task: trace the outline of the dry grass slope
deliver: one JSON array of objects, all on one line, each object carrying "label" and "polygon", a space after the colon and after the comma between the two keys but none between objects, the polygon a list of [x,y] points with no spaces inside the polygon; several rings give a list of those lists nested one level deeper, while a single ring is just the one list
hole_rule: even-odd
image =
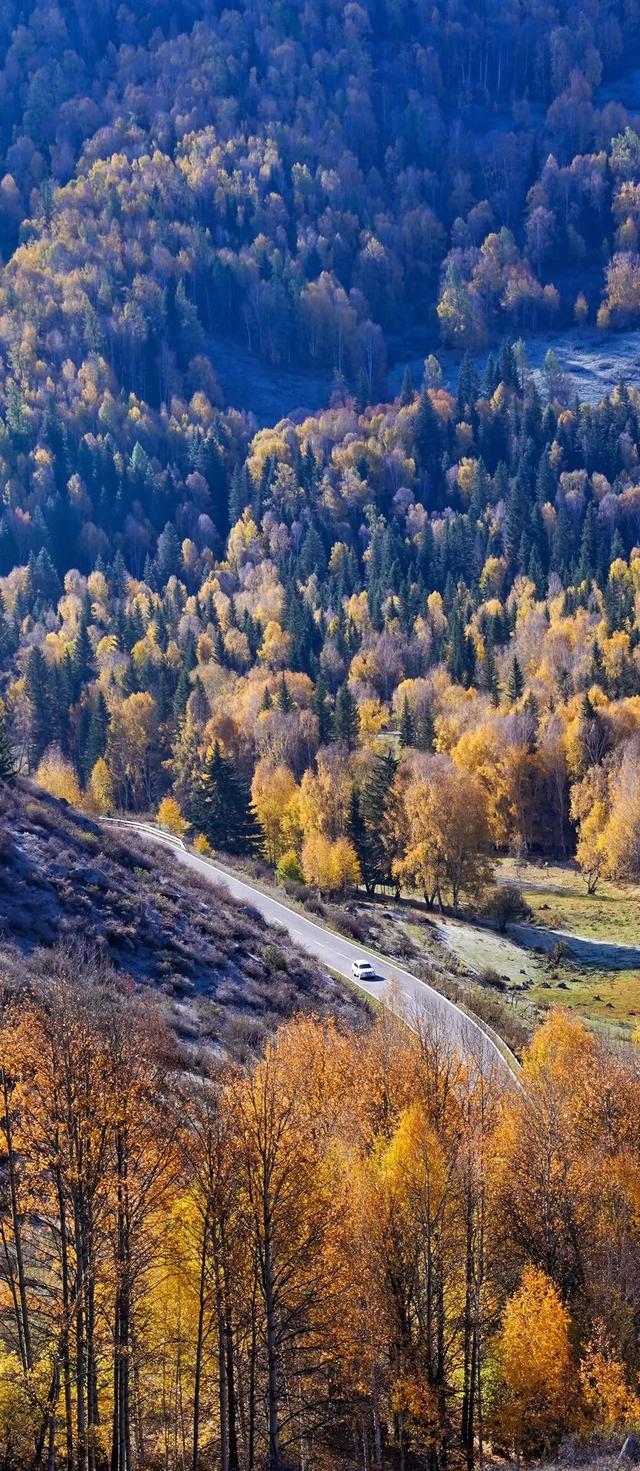
[{"label": "dry grass slope", "polygon": [[47,971],[47,955],[53,945],[94,950],[139,987],[151,986],[162,995],[174,1026],[185,1042],[215,1044],[240,1056],[258,1049],[266,1034],[298,1010],[333,1016],[351,1025],[367,1026],[369,1012],[353,993],[328,976],[316,962],[298,952],[285,933],[269,928],[258,913],[234,902],[222,888],[217,896],[208,882],[180,872],[170,853],[157,852],[108,831],[22,780],[14,788],[0,787],[0,961],[5,978],[13,981]]}]

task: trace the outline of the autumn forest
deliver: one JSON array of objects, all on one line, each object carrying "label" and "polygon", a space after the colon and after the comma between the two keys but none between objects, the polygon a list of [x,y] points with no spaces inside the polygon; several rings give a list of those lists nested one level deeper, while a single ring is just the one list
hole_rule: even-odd
[{"label": "autumn forest", "polygon": [[[617,1032],[573,998],[520,1013],[503,975],[481,971],[503,1000],[476,1004],[455,987],[464,966],[432,957],[442,918],[494,939],[511,928],[519,992],[528,986],[516,921],[537,923],[507,865],[535,864],[574,881],[590,904],[637,905],[640,855],[640,15],[637,0],[237,0],[6,0],[0,9],[0,1471],[455,1471],[609,1453],[640,1420],[640,971]],[[319,918],[328,935],[400,955],[467,1023],[449,1031],[391,980],[369,1005],[338,966],[214,883],[214,863],[285,914]],[[153,826],[201,868],[157,867],[114,820]],[[622,363],[616,386],[583,394],[567,364],[569,339],[578,358]],[[572,988],[558,944],[541,985]],[[415,923],[399,950],[398,915]]]}]

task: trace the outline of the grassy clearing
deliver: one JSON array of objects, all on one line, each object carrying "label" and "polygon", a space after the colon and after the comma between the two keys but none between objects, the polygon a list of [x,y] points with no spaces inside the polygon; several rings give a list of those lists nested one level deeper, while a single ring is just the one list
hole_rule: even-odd
[{"label": "grassy clearing", "polygon": [[[617,970],[578,963],[568,957],[541,956],[525,949],[508,938],[465,922],[444,918],[435,922],[441,958],[448,957],[451,973],[493,971],[507,988],[501,995],[530,1026],[542,1018],[548,1009],[559,1005],[575,1011],[610,1038],[628,1037],[640,1019],[640,969]],[[537,921],[548,928],[567,930],[595,940],[636,945],[640,942],[640,896],[637,889],[622,890],[609,885],[594,897],[587,896],[581,875],[568,866],[518,865],[506,860],[501,866],[501,879],[519,883]]]},{"label": "grassy clearing", "polygon": [[545,969],[543,961],[536,955],[526,951],[508,939],[493,932],[444,918],[438,925],[438,931],[445,944],[466,965],[475,971],[493,970],[512,987],[524,988],[527,983],[532,984],[539,983],[544,977]]},{"label": "grassy clearing", "polygon": [[640,970],[621,971],[603,970],[593,967],[580,967],[565,964],[554,968],[553,976],[543,991],[535,988],[530,992],[531,999],[546,1005],[561,1005],[576,1011],[602,1029],[626,1035],[635,1028],[640,1017]]},{"label": "grassy clearing", "polygon": [[622,888],[603,883],[593,896],[587,894],[584,880],[577,869],[570,865],[515,864],[510,858],[498,865],[501,880],[518,883],[538,922],[552,929],[562,929],[594,939],[637,945],[640,940],[640,888],[636,886]]},{"label": "grassy clearing", "polygon": [[[623,888],[604,883],[594,896],[587,895],[585,881],[573,865],[516,864],[513,860],[504,860],[500,866],[500,879],[519,884],[537,922],[551,929],[565,930],[597,941],[636,945],[640,942],[640,890],[636,885]],[[640,1020],[640,969],[616,970],[594,965],[581,965],[564,958],[558,960],[527,957],[524,966],[534,983],[528,991],[528,1001],[542,1009],[559,1004],[576,1011],[596,1027],[612,1036],[628,1036]],[[509,972],[506,963],[500,973]],[[499,937],[490,937],[495,945]]]}]

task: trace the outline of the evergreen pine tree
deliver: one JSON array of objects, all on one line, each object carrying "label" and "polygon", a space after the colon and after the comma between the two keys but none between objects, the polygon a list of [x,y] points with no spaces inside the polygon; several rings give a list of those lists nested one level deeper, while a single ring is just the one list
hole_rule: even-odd
[{"label": "evergreen pine tree", "polygon": [[126,588],[128,575],[126,565],[120,549],[118,549],[111,565],[109,576],[109,581],[115,595],[118,599],[122,597]]},{"label": "evergreen pine tree", "polygon": [[585,692],[582,701],[582,717],[591,723],[596,717],[596,712],[588,692]]},{"label": "evergreen pine tree", "polygon": [[360,834],[358,855],[365,889],[371,894],[378,885],[385,885],[392,882],[391,868],[392,854],[391,850],[390,805],[393,800],[393,785],[398,763],[392,751],[388,751],[375,756],[362,786],[359,799],[359,809],[362,826]]},{"label": "evergreen pine tree", "polygon": [[221,628],[217,627],[214,634],[213,641],[213,655],[214,661],[222,667],[226,666],[228,662],[226,647]]},{"label": "evergreen pine tree", "polygon": [[282,672],[278,686],[276,697],[276,704],[281,713],[286,714],[292,710],[293,704],[284,672]]},{"label": "evergreen pine tree", "polygon": [[326,573],[327,559],[324,545],[316,528],[312,525],[308,529],[301,547],[298,562],[298,576],[305,581],[314,571],[321,580]]},{"label": "evergreen pine tree", "polygon": [[84,685],[90,677],[93,669],[93,648],[89,637],[86,618],[82,616],[79,623],[77,636],[73,646],[71,675],[72,679],[73,698],[77,699]]},{"label": "evergreen pine tree", "polygon": [[319,745],[324,745],[330,740],[332,731],[332,715],[327,696],[327,690],[323,677],[319,675],[316,683],[312,700],[312,708],[318,722]]},{"label": "evergreen pine tree", "polygon": [[528,570],[528,576],[533,583],[535,588],[536,598],[541,599],[545,596],[545,579],[544,572],[537,547],[533,545],[529,559]]},{"label": "evergreen pine tree", "polygon": [[356,852],[365,884],[367,887],[367,832],[361,809],[361,800],[358,788],[354,786],[351,794],[348,827],[347,835],[352,843]]},{"label": "evergreen pine tree", "polygon": [[536,479],[536,496],[539,504],[543,504],[554,499],[557,484],[556,477],[549,458],[549,447],[545,446],[539,462]]},{"label": "evergreen pine tree", "polygon": [[514,354],[513,345],[510,340],[506,339],[501,346],[499,355],[498,366],[499,381],[510,387],[520,387],[519,383],[516,359]]},{"label": "evergreen pine tree", "polygon": [[161,604],[155,612],[156,641],[163,654],[167,650],[169,638],[166,616],[164,609]]},{"label": "evergreen pine tree", "polygon": [[435,554],[435,545],[431,520],[427,520],[419,538],[417,559],[419,572],[428,587],[436,587],[436,579],[434,574]]},{"label": "evergreen pine tree", "polygon": [[493,630],[490,624],[486,635],[485,642],[483,666],[483,687],[493,698],[496,694],[498,689],[498,679],[495,658],[495,651]]},{"label": "evergreen pine tree", "polygon": [[499,381],[498,369],[494,355],[490,352],[487,359],[483,382],[483,396],[486,398],[491,398],[497,388]]},{"label": "evergreen pine tree", "polygon": [[121,685],[123,694],[127,697],[132,694],[140,692],[140,684],[136,667],[132,660],[129,659],[122,675]]},{"label": "evergreen pine tree", "polygon": [[147,587],[153,591],[161,592],[160,580],[158,576],[157,564],[154,558],[147,552],[145,559],[143,574],[143,580]]},{"label": "evergreen pine tree", "polygon": [[89,778],[97,760],[104,756],[106,748],[109,719],[107,706],[102,691],[98,690],[88,724],[85,744],[80,759],[81,770],[85,783]]},{"label": "evergreen pine tree", "polygon": [[457,401],[458,419],[468,418],[473,412],[480,389],[480,382],[470,353],[466,350],[461,364],[458,385]]},{"label": "evergreen pine tree", "polygon": [[430,707],[426,705],[416,720],[415,731],[415,745],[417,749],[424,751],[432,751],[434,747],[435,733],[434,721]]},{"label": "evergreen pine tree", "polygon": [[437,454],[439,441],[439,432],[437,418],[427,391],[423,390],[420,396],[418,407],[414,422],[414,449],[419,468],[424,469],[428,468]]},{"label": "evergreen pine tree", "polygon": [[584,519],[581,538],[579,572],[580,580],[591,582],[596,575],[597,569],[597,530],[595,513],[593,503],[589,503]]},{"label": "evergreen pine tree", "polygon": [[47,604],[55,604],[61,595],[62,589],[60,579],[47,549],[42,547],[35,561],[32,580],[35,594]]},{"label": "evergreen pine tree", "polygon": [[231,758],[223,754],[217,741],[204,761],[196,781],[189,804],[188,816],[193,826],[207,838],[214,848],[220,848],[235,856],[257,851],[261,837],[259,826],[251,804],[249,790]]},{"label": "evergreen pine tree", "polygon": [[52,695],[53,717],[53,725],[49,735],[49,742],[58,741],[62,750],[66,753],[69,745],[70,723],[70,708],[74,701],[74,686],[71,654],[67,652],[62,660],[56,663],[50,673],[50,684]]},{"label": "evergreen pine tree", "polygon": [[178,722],[182,720],[185,714],[190,693],[192,688],[188,670],[183,666],[180,671],[173,702],[173,714],[176,721]]},{"label": "evergreen pine tree", "polygon": [[359,732],[359,717],[356,702],[347,683],[343,683],[337,694],[334,717],[334,732],[336,740],[346,746],[349,751],[354,750],[357,744]]},{"label": "evergreen pine tree", "polygon": [[528,531],[529,523],[529,505],[525,481],[522,475],[518,472],[512,485],[508,500],[505,530],[505,550],[509,564],[512,571],[517,565],[523,532]]},{"label": "evergreen pine tree", "polygon": [[209,703],[207,699],[204,687],[200,678],[196,676],[193,683],[190,698],[190,707],[195,721],[198,726],[203,727],[209,717],[210,711]]},{"label": "evergreen pine tree", "polygon": [[625,548],[619,528],[617,526],[612,539],[610,559],[611,563],[619,559],[626,560],[626,554]]},{"label": "evergreen pine tree", "polygon": [[528,567],[531,554],[531,542],[527,531],[523,530],[518,551],[517,564],[517,570],[522,573],[526,572]]},{"label": "evergreen pine tree", "polygon": [[188,672],[192,671],[196,666],[197,662],[196,642],[192,632],[188,632],[183,651],[182,659],[184,669]]},{"label": "evergreen pine tree", "polygon": [[25,691],[28,704],[28,762],[30,772],[36,768],[47,747],[55,737],[56,728],[55,705],[49,673],[45,658],[38,646],[34,646],[28,655],[25,674]]},{"label": "evergreen pine tree", "polygon": [[565,585],[569,580],[570,570],[572,562],[573,534],[573,528],[566,507],[562,504],[559,510],[554,530],[551,553],[551,567],[559,576]]},{"label": "evergreen pine tree", "polygon": [[228,507],[229,523],[232,528],[241,518],[242,514],[250,499],[250,492],[246,467],[237,466],[232,473],[230,486]]},{"label": "evergreen pine tree", "polygon": [[172,523],[168,521],[158,539],[156,555],[156,561],[159,581],[161,588],[165,586],[169,578],[179,572],[181,554],[180,545],[176,531]]},{"label": "evergreen pine tree", "polygon": [[400,401],[403,406],[407,406],[413,401],[414,393],[414,387],[412,374],[410,365],[408,363],[404,371],[400,397]]},{"label": "evergreen pine tree", "polygon": [[402,709],[399,730],[399,739],[401,747],[406,748],[415,746],[415,722],[412,710],[407,696],[405,693]]},{"label": "evergreen pine tree", "polygon": [[607,686],[603,656],[598,640],[595,639],[592,649],[590,667],[590,678],[591,682],[599,685],[606,691]]},{"label": "evergreen pine tree", "polygon": [[10,784],[15,781],[16,771],[12,744],[7,727],[5,705],[0,701],[0,783]]},{"label": "evergreen pine tree", "polygon": [[507,697],[510,703],[514,704],[519,700],[523,693],[524,689],[524,678],[518,658],[514,654],[506,689]]}]

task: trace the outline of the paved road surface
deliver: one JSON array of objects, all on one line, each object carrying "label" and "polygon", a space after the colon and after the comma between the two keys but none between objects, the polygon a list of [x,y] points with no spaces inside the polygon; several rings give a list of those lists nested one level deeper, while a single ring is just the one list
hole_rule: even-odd
[{"label": "paved road surface", "polygon": [[510,1065],[496,1043],[480,1026],[440,993],[393,961],[346,939],[278,901],[212,860],[202,858],[188,851],[181,842],[145,824],[124,820],[117,825],[134,830],[145,841],[170,847],[179,863],[195,871],[216,886],[223,885],[236,899],[258,911],[270,924],[283,926],[296,943],[330,969],[353,982],[351,971],[352,962],[357,959],[370,961],[376,973],[376,980],[357,982],[359,989],[380,1001],[392,1011],[405,1015],[410,1022],[412,1016],[426,1014],[434,1026],[457,1048],[483,1061],[486,1066],[497,1064],[510,1078],[517,1067],[514,1059]]}]

